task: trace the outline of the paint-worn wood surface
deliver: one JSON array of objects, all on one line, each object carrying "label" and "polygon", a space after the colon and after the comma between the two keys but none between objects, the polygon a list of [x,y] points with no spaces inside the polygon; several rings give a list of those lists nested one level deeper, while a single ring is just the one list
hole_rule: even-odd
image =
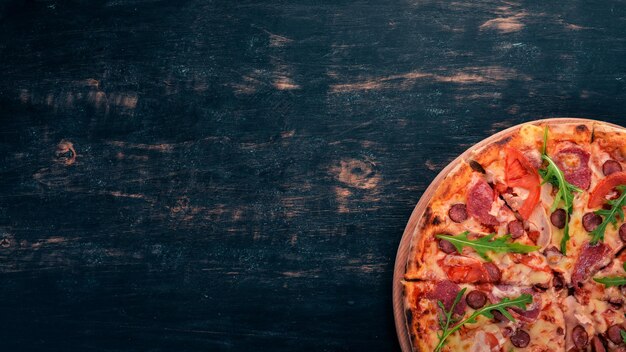
[{"label": "paint-worn wood surface", "polygon": [[293,351],[378,351],[398,349],[393,322],[391,293],[394,258],[403,229],[420,195],[441,168],[472,144],[508,126],[545,116],[582,116],[625,125],[626,106],[626,4],[620,1],[583,2],[451,1],[151,1],[4,1],[0,6],[0,341],[3,350],[94,351]]}]

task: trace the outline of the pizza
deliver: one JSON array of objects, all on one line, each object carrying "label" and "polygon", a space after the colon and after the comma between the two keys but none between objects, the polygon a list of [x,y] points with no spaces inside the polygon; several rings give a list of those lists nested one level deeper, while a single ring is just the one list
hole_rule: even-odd
[{"label": "pizza", "polygon": [[414,351],[626,351],[626,225],[623,220],[626,203],[626,130],[605,123],[571,119],[567,121],[549,120],[521,125],[492,142],[465,153],[447,173],[432,194],[412,235],[403,280],[403,303],[406,325]]}]

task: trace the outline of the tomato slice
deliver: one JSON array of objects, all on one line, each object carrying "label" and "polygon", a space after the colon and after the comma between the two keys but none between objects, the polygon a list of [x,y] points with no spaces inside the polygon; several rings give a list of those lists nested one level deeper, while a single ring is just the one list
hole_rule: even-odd
[{"label": "tomato slice", "polygon": [[506,184],[498,182],[494,184],[494,188],[497,193],[500,194],[505,193],[509,187]]},{"label": "tomato slice", "polygon": [[519,150],[509,147],[505,148],[506,155],[505,164],[506,162],[505,179],[508,185],[513,187],[517,186],[521,187],[528,186],[533,186],[534,184],[539,182],[539,176],[537,170],[533,167],[525,156]]},{"label": "tomato slice", "polygon": [[516,149],[510,147],[506,147],[505,172],[505,180],[510,187],[520,187],[529,191],[528,196],[521,207],[518,209],[518,213],[525,219],[528,219],[539,202],[540,196],[540,178],[537,171],[523,154]]},{"label": "tomato slice", "polygon": [[524,202],[522,206],[518,210],[518,212],[524,219],[528,219],[531,215],[535,208],[539,202],[540,198],[541,189],[538,183],[536,187],[532,187],[529,191],[529,194],[527,198]]},{"label": "tomato slice", "polygon": [[475,283],[487,280],[488,276],[480,262],[476,261],[471,263],[454,265],[449,265],[443,264],[442,267],[448,278],[450,280],[456,283]]},{"label": "tomato slice", "polygon": [[484,332],[485,336],[485,341],[489,346],[491,350],[499,346],[499,342],[497,338],[494,334],[488,332]]},{"label": "tomato slice", "polygon": [[620,185],[626,185],[626,171],[622,171],[611,174],[598,182],[598,183],[590,194],[590,197],[588,203],[588,208],[594,208],[602,206],[606,201],[606,195],[610,192],[616,187]]}]

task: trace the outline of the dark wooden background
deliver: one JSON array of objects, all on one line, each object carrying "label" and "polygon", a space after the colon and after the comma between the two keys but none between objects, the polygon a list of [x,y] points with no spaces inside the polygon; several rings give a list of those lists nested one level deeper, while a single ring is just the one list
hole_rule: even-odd
[{"label": "dark wooden background", "polygon": [[0,344],[5,351],[385,351],[398,349],[392,315],[391,282],[395,253],[405,224],[421,194],[442,167],[468,147],[500,129],[541,117],[580,116],[624,124],[626,113],[626,4],[622,1],[431,1],[427,0],[361,1],[85,1],[2,1],[0,5]]}]

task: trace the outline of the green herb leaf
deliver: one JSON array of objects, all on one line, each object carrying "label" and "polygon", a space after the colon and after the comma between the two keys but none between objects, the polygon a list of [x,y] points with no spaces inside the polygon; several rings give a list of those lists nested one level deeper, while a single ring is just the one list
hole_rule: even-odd
[{"label": "green herb leaf", "polygon": [[604,239],[605,230],[609,223],[617,227],[618,218],[624,220],[624,214],[623,207],[626,206],[626,186],[622,185],[615,187],[621,192],[621,196],[619,198],[612,200],[607,200],[606,204],[610,205],[612,209],[601,209],[596,211],[595,213],[603,217],[603,222],[590,233],[592,236],[591,244],[594,244]]},{"label": "green herb leaf", "polygon": [[620,334],[624,343],[626,343],[626,331],[622,330],[620,330]]},{"label": "green herb leaf", "polygon": [[563,253],[563,255],[567,255],[567,250],[566,245],[570,238],[569,231],[569,216],[570,216],[566,211],[566,223],[564,229],[564,234],[561,240],[560,247],[561,253]]},{"label": "green herb leaf", "polygon": [[609,277],[605,277],[593,278],[593,280],[608,287],[624,285],[626,285],[626,277],[612,276],[607,276]]},{"label": "green herb leaf", "polygon": [[439,234],[434,237],[448,241],[453,244],[459,253],[462,253],[462,249],[465,247],[471,247],[484,259],[488,261],[492,260],[487,256],[487,252],[491,251],[497,253],[504,253],[508,252],[515,253],[529,253],[538,250],[540,246],[531,246],[509,241],[511,237],[508,234],[498,238],[494,238],[496,234],[492,234],[473,240],[468,238],[469,231],[465,231],[455,236]]},{"label": "green herb leaf", "polygon": [[562,202],[564,211],[565,209],[566,215],[564,233],[560,243],[561,251],[565,256],[566,252],[566,245],[570,238],[569,231],[569,224],[570,216],[573,211],[573,206],[574,192],[582,192],[582,190],[566,181],[563,173],[552,159],[546,154],[546,150],[548,134],[547,125],[544,131],[544,141],[542,151],[542,159],[546,162],[545,167],[539,170],[539,172],[543,180],[542,184],[549,183],[559,189],[554,198],[554,201],[551,207],[551,212],[554,212],[559,206]]},{"label": "green herb leaf", "polygon": [[438,300],[437,303],[440,308],[444,314],[444,317],[439,316],[439,325],[443,332],[441,333],[437,333],[441,344],[441,342],[444,337],[444,335],[448,330],[450,326],[457,322],[457,320],[454,320],[452,316],[456,306],[463,296],[466,291],[466,288],[464,288],[458,292],[449,311],[446,311],[444,304]]},{"label": "green herb leaf", "polygon": [[566,211],[571,214],[573,206],[574,192],[582,192],[582,190],[566,181],[565,177],[563,173],[552,159],[547,155],[543,155],[542,159],[547,162],[545,169],[540,169],[539,172],[544,180],[541,184],[550,183],[558,188],[558,191],[554,198],[554,202],[551,207],[552,212],[557,209],[558,205],[562,201]]},{"label": "green herb leaf", "polygon": [[[470,316],[454,325],[446,324],[441,335],[440,334],[438,344],[433,351],[437,352],[441,351],[448,337],[458,330],[464,325],[468,323],[475,323],[478,317],[481,315],[493,320],[493,315],[490,311],[497,310],[509,319],[514,322],[515,320],[511,314],[505,308],[516,307],[525,310],[527,305],[532,303],[532,295],[528,294],[523,294],[518,297],[513,299],[507,298],[502,299],[500,302],[485,306],[473,312]],[[455,299],[455,302],[449,312],[444,311],[446,319],[450,319],[455,306],[463,295],[466,289],[462,289]]]}]

